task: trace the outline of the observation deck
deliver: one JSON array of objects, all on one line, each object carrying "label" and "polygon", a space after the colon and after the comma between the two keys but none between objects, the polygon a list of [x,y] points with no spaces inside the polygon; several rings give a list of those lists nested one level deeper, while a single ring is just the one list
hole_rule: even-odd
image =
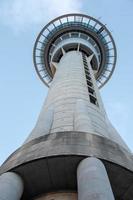
[{"label": "observation deck", "polygon": [[36,71],[42,81],[45,85],[49,87],[52,81],[54,74],[52,68],[54,67],[54,63],[58,63],[65,52],[76,50],[84,53],[88,56],[93,54],[93,58],[91,62],[92,68],[94,72],[98,87],[101,88],[110,78],[114,70],[116,62],[116,47],[113,39],[111,35],[106,26],[96,19],[92,17],[86,15],[80,14],[69,14],[58,17],[50,22],[42,29],[37,38],[34,46],[33,55],[34,63]]}]

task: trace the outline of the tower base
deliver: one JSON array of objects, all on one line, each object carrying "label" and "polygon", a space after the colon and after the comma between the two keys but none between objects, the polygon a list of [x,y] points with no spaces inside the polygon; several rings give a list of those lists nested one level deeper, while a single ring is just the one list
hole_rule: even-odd
[{"label": "tower base", "polygon": [[1,167],[0,174],[5,172],[10,171],[14,172],[21,176],[25,183],[24,193],[22,199],[27,200],[41,194],[57,191],[67,191],[77,191],[77,168],[80,162],[84,159],[88,157],[94,157],[98,158],[103,161],[104,164],[107,171],[114,195],[117,200],[124,198],[124,200],[132,200],[133,192],[133,161],[132,154],[116,143],[112,142],[112,141],[97,135],[81,132],[61,132],[59,133],[51,134],[41,137],[30,142],[24,145],[12,154],[5,162]]}]

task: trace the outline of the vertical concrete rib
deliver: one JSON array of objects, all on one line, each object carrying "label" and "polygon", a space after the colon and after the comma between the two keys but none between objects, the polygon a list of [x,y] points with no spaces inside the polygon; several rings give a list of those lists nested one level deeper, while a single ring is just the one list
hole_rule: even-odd
[{"label": "vertical concrete rib", "polygon": [[52,106],[50,107],[44,112],[42,108],[42,112],[41,112],[38,120],[35,127],[29,136],[26,140],[25,143],[26,143],[36,138],[50,133],[51,127],[53,122],[54,110]]},{"label": "vertical concrete rib", "polygon": [[78,167],[77,172],[78,190],[78,200],[114,200],[114,196],[111,187],[106,170],[103,164],[99,159],[90,157],[91,158],[87,158],[82,161],[81,162]]},{"label": "vertical concrete rib", "polygon": [[20,176],[15,173],[11,172],[9,172],[2,174],[0,177],[0,200],[20,200],[23,192],[23,188],[24,188],[23,182]]}]

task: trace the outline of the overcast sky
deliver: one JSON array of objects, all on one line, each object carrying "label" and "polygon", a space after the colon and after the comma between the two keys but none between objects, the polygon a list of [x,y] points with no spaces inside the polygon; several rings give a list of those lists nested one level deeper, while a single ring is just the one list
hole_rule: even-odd
[{"label": "overcast sky", "polygon": [[50,20],[60,15],[75,12],[79,12],[87,14],[100,19],[102,23],[105,23],[112,34],[116,43],[118,54],[116,69],[111,79],[101,91],[102,98],[109,118],[120,134],[132,150],[133,152],[133,119],[132,121],[133,116],[132,112],[133,108],[133,52],[132,48],[133,42],[133,0],[54,0],[0,0],[0,60],[1,64],[0,89],[0,156],[0,164],[15,150],[21,145],[33,128],[35,124],[41,108],[47,93],[47,89],[38,78],[34,69],[32,57],[33,46],[37,35],[46,23]]}]

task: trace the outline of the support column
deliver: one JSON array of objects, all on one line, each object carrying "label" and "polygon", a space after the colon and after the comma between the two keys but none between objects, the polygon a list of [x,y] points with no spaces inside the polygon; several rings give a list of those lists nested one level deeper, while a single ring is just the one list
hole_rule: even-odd
[{"label": "support column", "polygon": [[97,158],[89,157],[91,158],[87,158],[82,161],[81,162],[78,167],[77,172],[78,190],[78,200],[114,200],[114,196],[111,187],[106,170],[103,163],[98,159]]},{"label": "support column", "polygon": [[0,176],[0,200],[20,200],[21,197],[23,192],[23,182],[20,176],[12,172],[8,172],[3,174]]}]

